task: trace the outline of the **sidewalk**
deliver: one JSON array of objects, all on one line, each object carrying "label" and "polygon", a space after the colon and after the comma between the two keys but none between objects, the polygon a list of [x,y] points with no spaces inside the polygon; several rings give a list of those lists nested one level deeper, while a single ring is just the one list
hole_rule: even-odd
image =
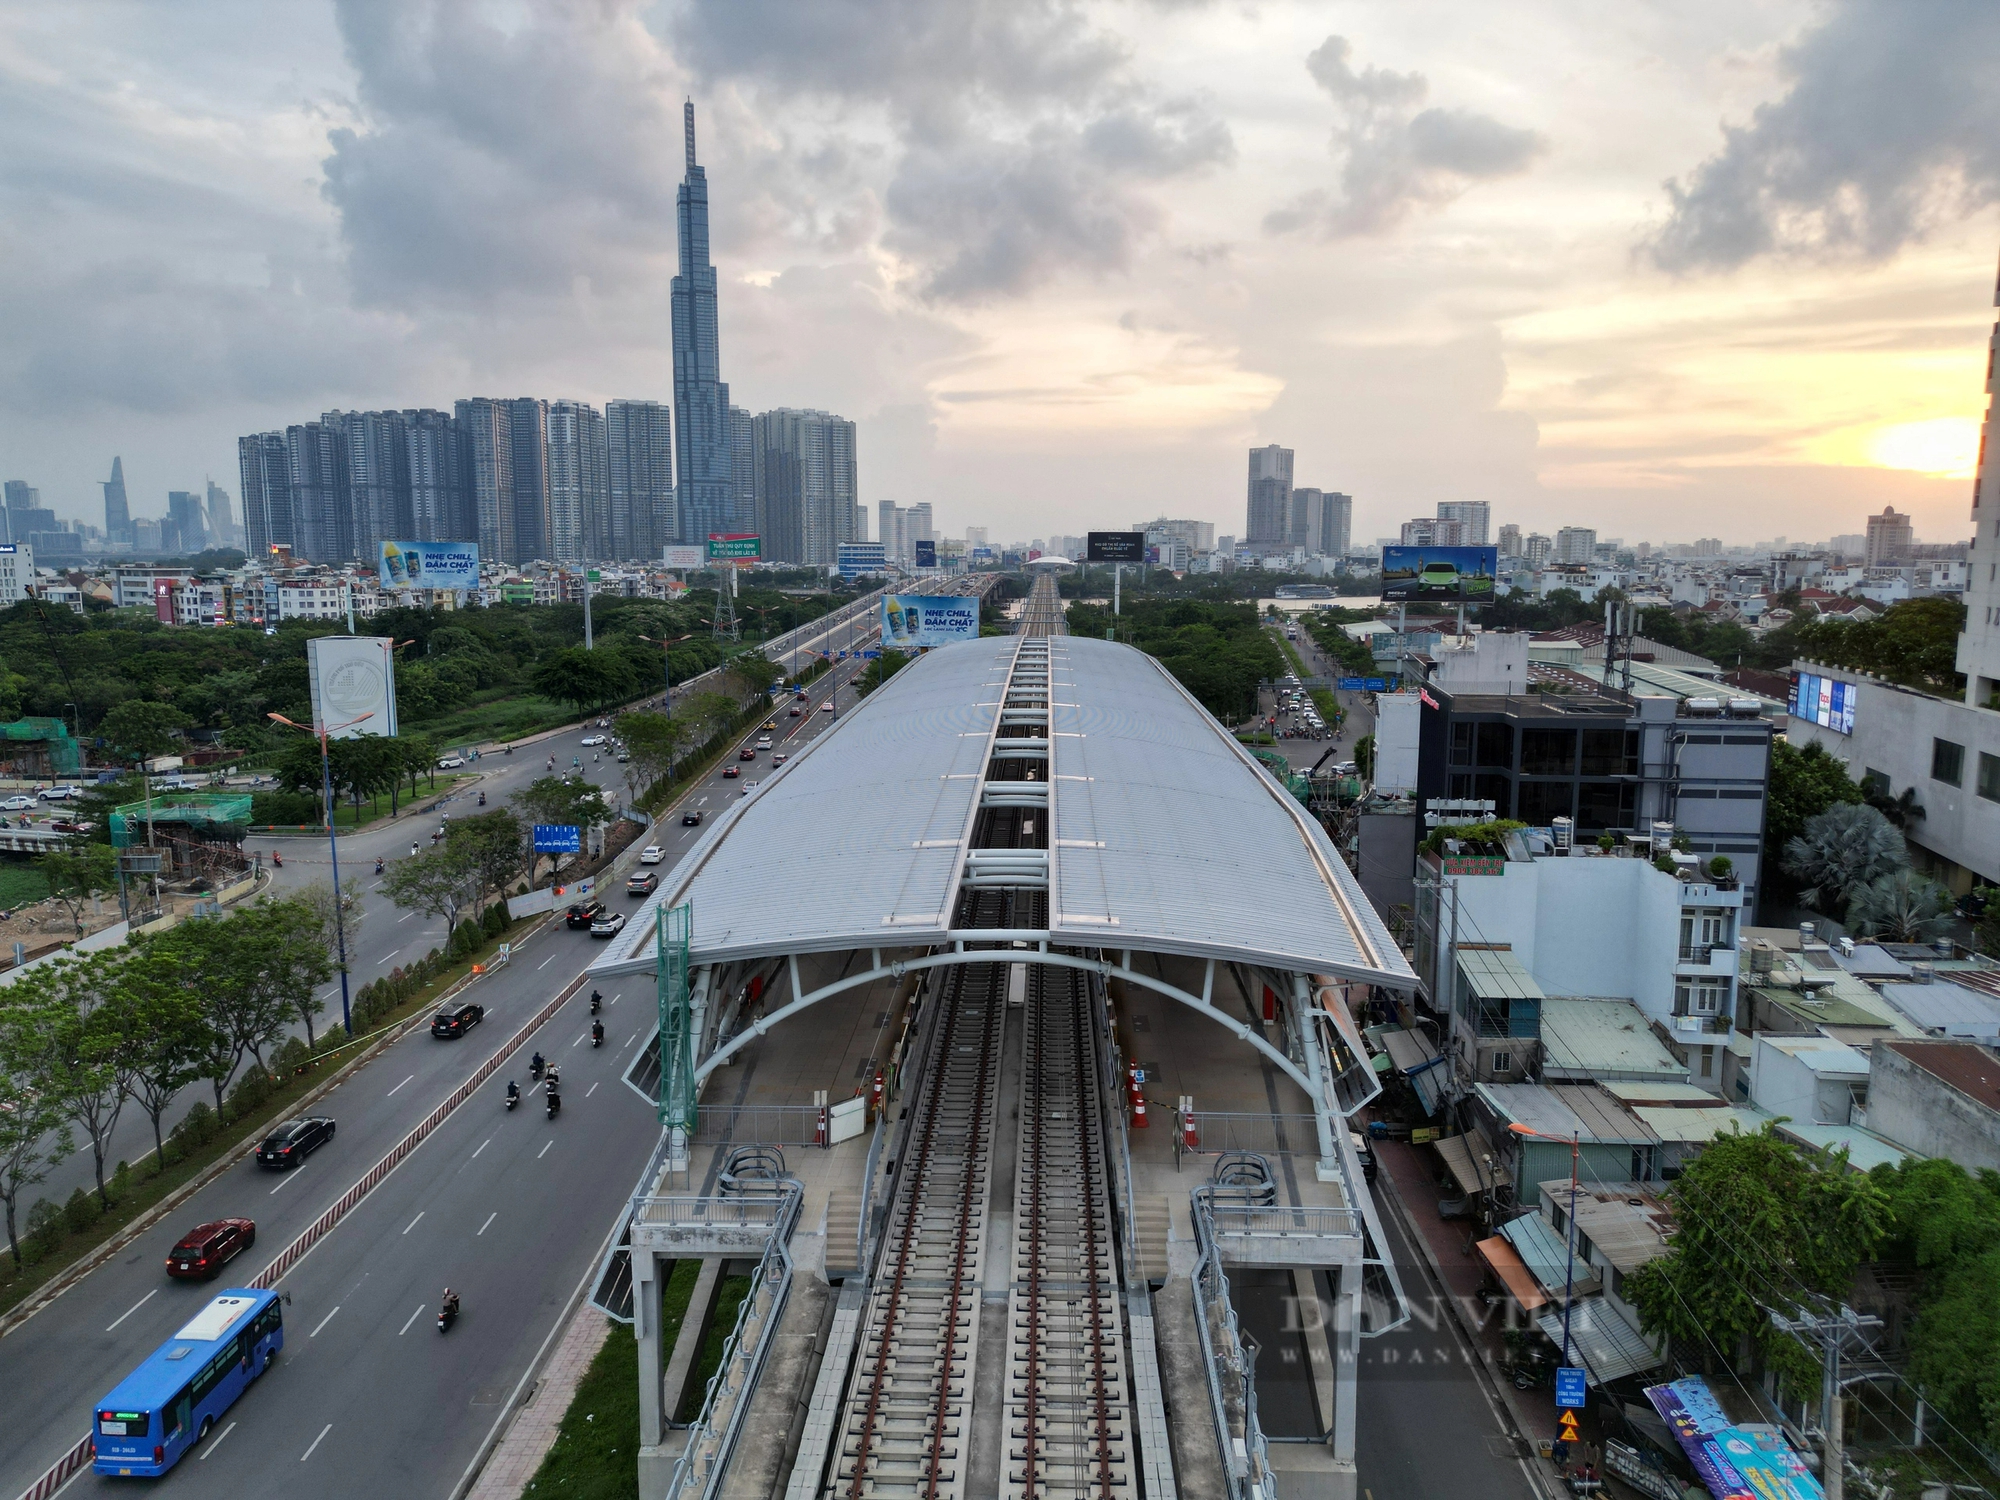
[{"label": "sidewalk", "polygon": [[514,1500],[524,1492],[555,1441],[582,1378],[609,1335],[610,1321],[589,1302],[579,1304],[527,1402],[518,1410],[495,1449],[486,1460],[467,1500]]}]

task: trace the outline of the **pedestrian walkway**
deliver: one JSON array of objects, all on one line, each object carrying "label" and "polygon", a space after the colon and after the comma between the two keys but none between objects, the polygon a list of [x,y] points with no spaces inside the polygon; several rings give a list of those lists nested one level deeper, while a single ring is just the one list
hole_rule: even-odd
[{"label": "pedestrian walkway", "polygon": [[609,1335],[610,1323],[595,1307],[580,1303],[527,1404],[521,1408],[483,1468],[468,1500],[513,1500],[522,1495],[554,1443],[581,1380]]}]

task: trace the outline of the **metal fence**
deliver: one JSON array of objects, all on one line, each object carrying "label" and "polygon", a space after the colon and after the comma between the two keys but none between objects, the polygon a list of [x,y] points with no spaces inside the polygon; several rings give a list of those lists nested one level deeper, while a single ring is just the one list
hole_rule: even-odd
[{"label": "metal fence", "polygon": [[1193,1192],[1193,1216],[1201,1253],[1192,1277],[1193,1300],[1216,1433],[1230,1500],[1277,1500],[1277,1489],[1266,1440],[1258,1419],[1252,1358],[1246,1351],[1211,1219],[1212,1203],[1208,1189]]},{"label": "metal fence", "polygon": [[[1241,1152],[1269,1156],[1297,1156],[1317,1159],[1317,1120],[1311,1113],[1279,1114],[1207,1112],[1196,1109],[1193,1116],[1199,1144],[1196,1150],[1203,1154],[1237,1153]],[[1182,1137],[1176,1120],[1176,1139]]]},{"label": "metal fence", "polygon": [[704,1105],[700,1112],[694,1138],[696,1144],[755,1144],[785,1146],[812,1146],[822,1144],[820,1109],[809,1105],[746,1105],[726,1106]]},{"label": "metal fence", "polygon": [[1362,1230],[1361,1217],[1354,1209],[1279,1205],[1235,1205],[1214,1202],[1207,1211],[1216,1236],[1232,1239],[1278,1240],[1304,1238],[1361,1238]]}]

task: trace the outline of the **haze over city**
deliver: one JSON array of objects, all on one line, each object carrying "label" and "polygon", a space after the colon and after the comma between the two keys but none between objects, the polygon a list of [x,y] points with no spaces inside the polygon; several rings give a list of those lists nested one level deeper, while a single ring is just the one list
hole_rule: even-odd
[{"label": "haze over city", "polygon": [[1583,524],[1634,540],[1824,538],[1893,503],[1926,539],[1960,535],[1977,441],[1996,238],[1992,55],[2000,13],[1981,5],[1698,4],[1585,13],[1563,6],[1131,3],[851,4],[352,4],[12,7],[0,13],[8,256],[0,378],[0,453],[59,516],[101,521],[100,485],[120,453],[136,514],[209,477],[235,488],[238,436],[337,407],[443,407],[468,394],[670,400],[669,304],[682,100],[697,99],[712,197],[724,374],[744,407],[826,407],[857,422],[861,504],[933,502],[941,532],[972,524],[1023,537],[1159,512],[1240,526],[1244,447],[1282,442],[1319,483],[1355,495],[1355,537],[1381,536],[1440,501],[1482,500],[1531,529]]}]

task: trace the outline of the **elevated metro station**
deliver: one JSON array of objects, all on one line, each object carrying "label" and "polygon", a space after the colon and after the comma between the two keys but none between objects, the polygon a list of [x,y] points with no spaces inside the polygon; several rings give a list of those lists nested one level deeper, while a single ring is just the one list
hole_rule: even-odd
[{"label": "elevated metro station", "polygon": [[[640,1347],[641,1495],[1252,1497],[1353,1496],[1358,1340],[1397,1327],[1406,1309],[1346,1121],[1379,1091],[1353,1016],[1375,987],[1406,992],[1415,978],[1320,826],[1156,661],[1129,647],[1061,635],[1059,611],[1020,634],[952,645],[915,660],[717,818],[591,970],[592,981],[657,992],[661,1032],[626,1077],[660,1108],[662,1140],[635,1193],[595,1300],[632,1324]],[[1252,1280],[1287,1299],[1297,1410],[1281,1442],[1265,1431],[1257,1394],[1279,1401],[1237,1316]],[[690,1376],[721,1283],[751,1276],[717,1376],[698,1390]],[[662,1289],[685,1261],[700,1265],[684,1319],[665,1324]]]}]

